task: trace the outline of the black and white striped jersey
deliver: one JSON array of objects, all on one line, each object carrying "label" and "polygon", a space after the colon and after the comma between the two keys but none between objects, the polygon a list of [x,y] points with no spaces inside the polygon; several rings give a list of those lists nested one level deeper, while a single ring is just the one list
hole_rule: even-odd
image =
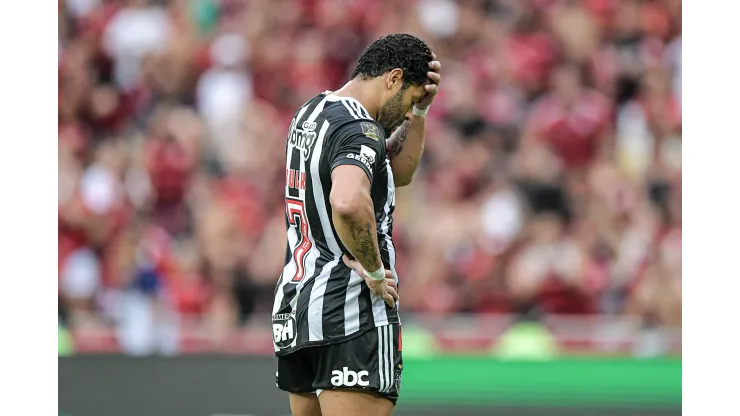
[{"label": "black and white striped jersey", "polygon": [[370,329],[399,322],[398,311],[387,306],[383,300],[370,292],[361,276],[346,266],[342,260],[343,253],[348,253],[334,229],[329,198],[331,187],[331,171],[339,165],[355,165],[366,173],[371,183],[371,196],[374,207],[379,246],[384,267],[395,272],[395,251],[391,236],[395,194],[392,169],[387,158],[383,129],[356,99],[335,96],[327,91],[315,97],[302,106],[292,120],[286,146],[286,170],[285,203],[287,242],[285,265],[276,287],[272,318],[275,352],[279,356],[307,346],[324,345],[343,341],[359,335]]}]

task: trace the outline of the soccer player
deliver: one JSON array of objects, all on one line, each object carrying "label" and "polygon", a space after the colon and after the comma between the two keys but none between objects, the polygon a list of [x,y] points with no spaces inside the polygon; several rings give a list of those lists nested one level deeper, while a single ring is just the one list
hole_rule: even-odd
[{"label": "soccer player", "polygon": [[272,318],[274,345],[278,359],[277,386],[288,393],[293,416],[390,416],[398,396],[402,369],[401,340],[394,244],[391,236],[396,187],[410,184],[423,152],[426,114],[438,90],[441,66],[425,42],[408,34],[392,34],[374,41],[362,54],[349,82],[336,92],[327,91],[311,99],[299,109],[292,120],[287,141],[285,200],[287,243],[285,266],[276,287]]}]

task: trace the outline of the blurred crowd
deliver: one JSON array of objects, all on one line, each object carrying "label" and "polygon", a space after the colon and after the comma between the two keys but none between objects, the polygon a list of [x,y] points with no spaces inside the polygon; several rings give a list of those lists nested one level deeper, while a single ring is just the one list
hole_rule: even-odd
[{"label": "blurred crowd", "polygon": [[430,109],[424,158],[412,184],[398,192],[395,227],[402,311],[436,313],[597,314],[641,316],[646,325],[681,326],[681,1],[670,0],[59,0],[59,279],[60,317],[72,327],[117,322],[123,328],[169,322],[156,317],[193,317],[214,330],[229,331],[256,313],[269,312],[275,283],[283,266],[285,245],[284,194],[284,149],[288,125],[296,109],[315,94],[342,87],[364,47],[384,34],[406,32],[426,40],[443,64],[441,91]]}]

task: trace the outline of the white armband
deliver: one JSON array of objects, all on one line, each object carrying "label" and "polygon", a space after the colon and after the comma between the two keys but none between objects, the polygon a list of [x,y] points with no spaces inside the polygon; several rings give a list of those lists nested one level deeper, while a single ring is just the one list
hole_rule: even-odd
[{"label": "white armband", "polygon": [[381,268],[374,272],[370,272],[366,270],[365,269],[365,274],[370,278],[375,281],[381,281],[385,279],[385,270],[383,266],[381,266]]},{"label": "white armband", "polygon": [[418,107],[413,106],[412,111],[415,116],[422,117],[426,117],[427,114],[429,110],[429,106],[424,110],[420,110],[416,108]]}]

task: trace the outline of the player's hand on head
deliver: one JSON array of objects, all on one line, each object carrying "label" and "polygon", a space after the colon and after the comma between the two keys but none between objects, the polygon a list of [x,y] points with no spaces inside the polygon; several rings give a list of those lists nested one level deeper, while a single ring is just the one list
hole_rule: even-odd
[{"label": "player's hand on head", "polygon": [[439,89],[439,85],[441,81],[441,63],[437,60],[436,55],[432,52],[432,61],[429,62],[429,68],[430,70],[427,74],[428,82],[425,86],[425,95],[419,102],[415,104],[416,108],[423,111],[429,107],[433,101]]},{"label": "player's hand on head", "polygon": [[395,303],[399,298],[396,282],[391,271],[389,270],[385,270],[385,280],[376,281],[367,276],[363,267],[358,261],[351,259],[345,254],[342,261],[359,275],[363,277],[371,292],[380,297],[392,308],[395,308]]}]

